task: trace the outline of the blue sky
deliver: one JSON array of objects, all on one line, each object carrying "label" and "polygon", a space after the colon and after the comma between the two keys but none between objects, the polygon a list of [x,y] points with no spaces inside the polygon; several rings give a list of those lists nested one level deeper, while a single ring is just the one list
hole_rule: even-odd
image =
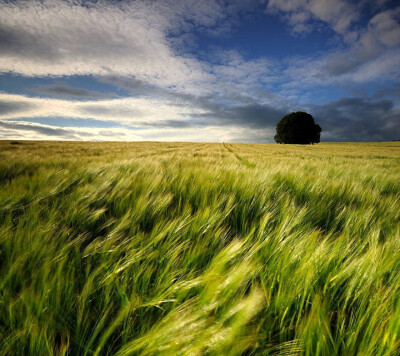
[{"label": "blue sky", "polygon": [[282,116],[292,111],[309,111],[322,128],[321,141],[378,141],[400,139],[400,8],[395,1],[377,0],[348,1],[336,0],[246,0],[220,1],[216,0],[110,1],[4,1],[0,0],[0,139],[101,140],[211,141],[222,142],[273,142],[276,124]]}]

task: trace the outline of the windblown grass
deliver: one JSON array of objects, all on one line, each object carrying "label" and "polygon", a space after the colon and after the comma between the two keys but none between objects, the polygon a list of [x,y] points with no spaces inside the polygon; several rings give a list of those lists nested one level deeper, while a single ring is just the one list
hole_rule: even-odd
[{"label": "windblown grass", "polygon": [[0,148],[0,354],[5,355],[62,355],[67,354],[172,355],[397,355],[400,350],[400,143],[342,144],[322,144],[311,146],[179,143],[66,143],[21,141],[18,145],[2,142]]}]

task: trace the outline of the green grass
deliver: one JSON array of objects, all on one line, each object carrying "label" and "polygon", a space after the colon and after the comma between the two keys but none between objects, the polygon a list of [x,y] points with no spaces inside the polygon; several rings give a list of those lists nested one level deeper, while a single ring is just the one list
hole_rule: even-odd
[{"label": "green grass", "polygon": [[243,355],[398,355],[400,350],[400,142],[357,144],[320,144],[312,146],[182,143],[93,143],[21,142],[15,144],[0,141],[0,351],[1,355]]}]

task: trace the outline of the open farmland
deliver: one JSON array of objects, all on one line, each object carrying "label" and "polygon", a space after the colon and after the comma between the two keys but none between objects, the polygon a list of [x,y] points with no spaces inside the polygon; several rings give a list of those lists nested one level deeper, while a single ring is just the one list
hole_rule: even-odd
[{"label": "open farmland", "polygon": [[400,351],[400,142],[324,144],[311,146],[203,143],[132,143],[16,142],[2,141],[0,145],[0,353],[4,355],[38,354],[196,355],[397,355]]}]

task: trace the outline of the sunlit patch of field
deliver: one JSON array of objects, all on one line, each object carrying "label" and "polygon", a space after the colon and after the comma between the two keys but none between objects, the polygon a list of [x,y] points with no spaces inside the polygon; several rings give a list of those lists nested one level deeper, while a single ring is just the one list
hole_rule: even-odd
[{"label": "sunlit patch of field", "polygon": [[397,355],[400,351],[400,143],[322,144],[307,146],[204,143],[149,143],[5,142],[0,143],[0,351],[2,355],[85,354],[150,355]]}]

